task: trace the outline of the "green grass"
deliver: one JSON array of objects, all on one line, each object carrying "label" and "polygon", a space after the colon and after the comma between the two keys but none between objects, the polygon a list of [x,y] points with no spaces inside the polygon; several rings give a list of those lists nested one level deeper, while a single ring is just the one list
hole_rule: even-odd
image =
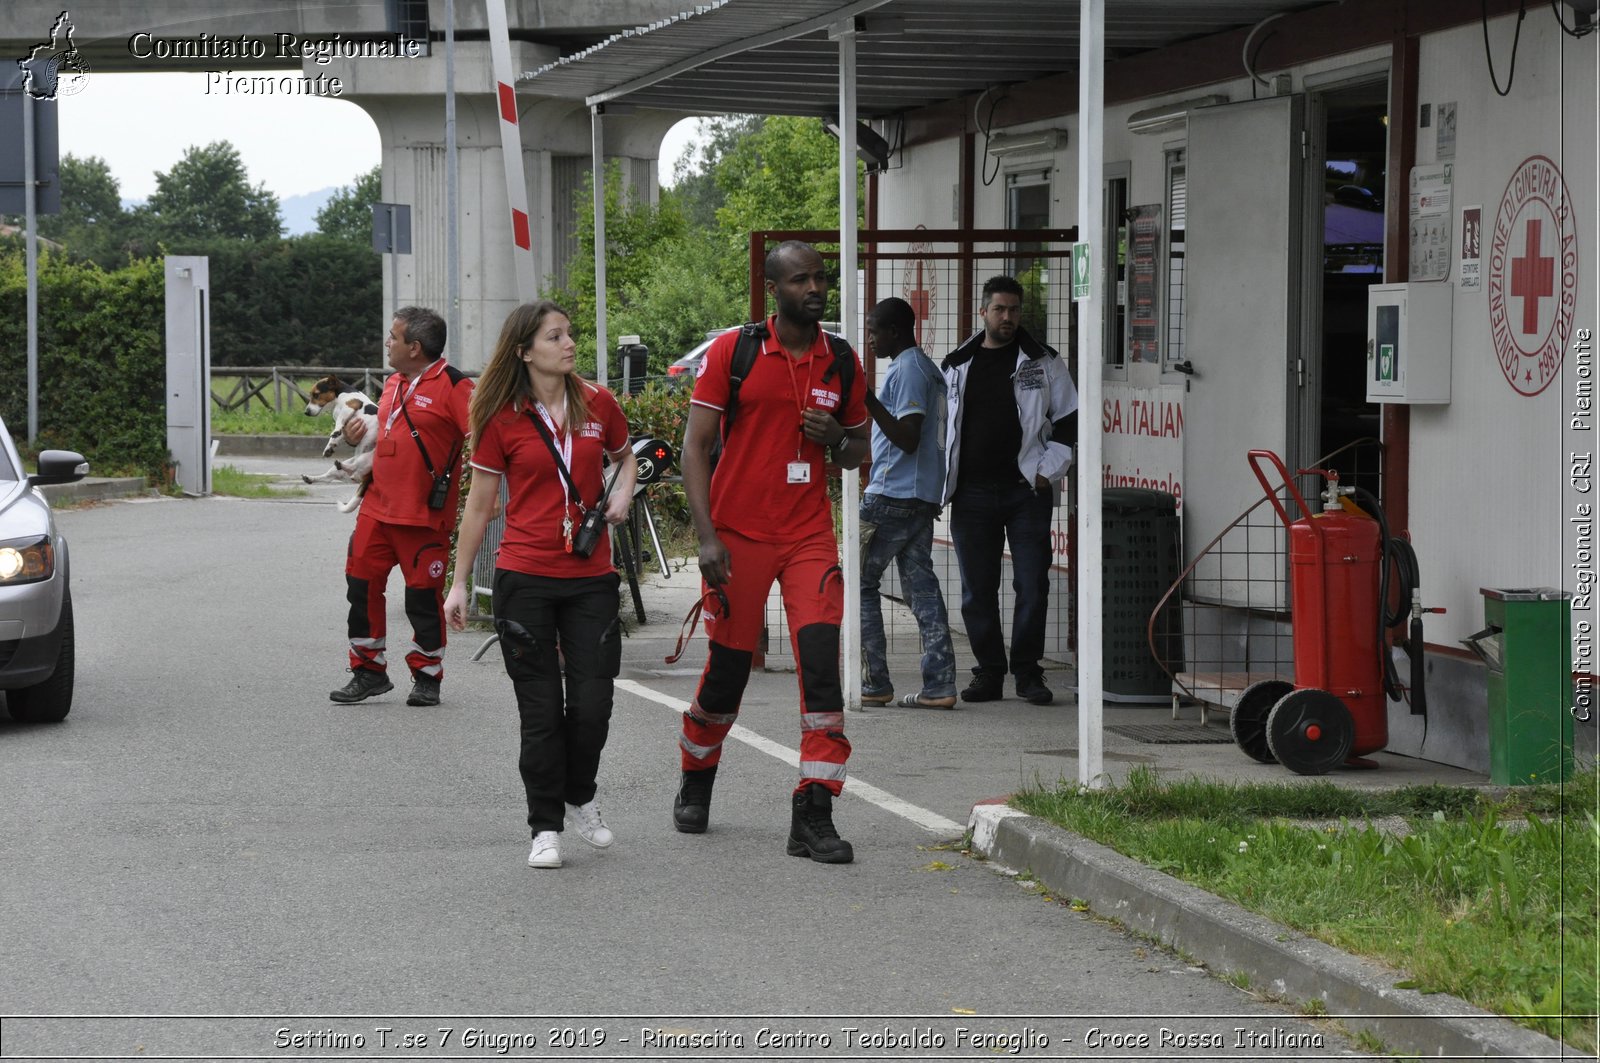
[{"label": "green grass", "polygon": [[216,465],[212,471],[212,493],[255,499],[304,496],[309,493],[302,487],[275,488],[276,477],[244,472],[231,465]]},{"label": "green grass", "polygon": [[326,436],[332,429],[332,419],[326,416],[307,417],[302,410],[280,412],[254,407],[248,410],[223,411],[213,404],[212,413],[212,428],[215,433],[238,435],[283,434]]},{"label": "green grass", "polygon": [[[285,387],[285,409],[281,411],[264,407],[262,399],[272,404],[276,397],[275,389],[269,385],[259,397],[253,398],[242,408],[224,411],[216,400],[212,402],[212,430],[221,434],[272,434],[325,435],[331,430],[332,422],[328,416],[305,416],[305,401]],[[238,382],[235,378],[214,378],[212,382],[213,398],[220,401],[232,394]],[[319,376],[312,375],[293,381],[307,393]]]},{"label": "green grass", "polygon": [[[1342,949],[1383,961],[1407,974],[1402,986],[1452,994],[1591,1053],[1596,1047],[1597,978],[1600,828],[1596,815],[1600,776],[1591,770],[1563,788],[1529,788],[1494,797],[1469,789],[1432,786],[1359,793],[1329,784],[1241,786],[1206,780],[1161,783],[1149,768],[1139,768],[1122,788],[1087,792],[1068,785],[1017,794],[1012,804]],[[1371,819],[1403,816],[1412,832],[1403,838],[1373,827]],[[1334,820],[1335,826],[1307,826],[1305,819]]]}]

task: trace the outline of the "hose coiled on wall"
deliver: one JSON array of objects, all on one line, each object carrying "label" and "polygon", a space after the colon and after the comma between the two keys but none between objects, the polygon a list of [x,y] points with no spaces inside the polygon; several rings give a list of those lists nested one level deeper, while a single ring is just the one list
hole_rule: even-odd
[{"label": "hose coiled on wall", "polygon": [[[1383,669],[1385,691],[1391,699],[1408,702],[1412,715],[1426,715],[1426,705],[1422,622],[1420,616],[1412,617],[1405,647],[1411,663],[1410,686],[1402,685],[1387,644],[1387,632],[1406,621],[1420,583],[1420,570],[1417,556],[1410,542],[1400,537],[1391,537],[1384,512],[1376,496],[1364,488],[1356,487],[1353,491],[1354,500],[1379,523],[1381,552],[1379,582],[1378,643]],[[1397,607],[1393,613],[1389,611],[1391,571],[1395,580]]]}]

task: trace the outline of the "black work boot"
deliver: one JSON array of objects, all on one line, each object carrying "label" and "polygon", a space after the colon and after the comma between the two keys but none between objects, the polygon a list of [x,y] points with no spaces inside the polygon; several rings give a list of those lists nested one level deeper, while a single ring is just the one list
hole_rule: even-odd
[{"label": "black work boot", "polygon": [[352,669],[352,678],[344,687],[330,692],[329,697],[331,701],[343,704],[353,704],[370,697],[389,692],[393,687],[385,672],[365,668]]},{"label": "black work boot", "polygon": [[811,783],[794,794],[791,833],[788,840],[787,851],[789,855],[804,857],[823,863],[849,863],[854,859],[851,844],[839,838],[831,817],[831,792],[820,783]]},{"label": "black work boot", "polygon": [[679,790],[673,803],[673,818],[676,829],[684,833],[703,833],[707,830],[710,802],[717,769],[715,765],[709,768],[683,771]]},{"label": "black work boot", "polygon": [[440,704],[440,695],[441,683],[438,678],[422,674],[416,674],[406,704],[410,706],[436,706]]}]

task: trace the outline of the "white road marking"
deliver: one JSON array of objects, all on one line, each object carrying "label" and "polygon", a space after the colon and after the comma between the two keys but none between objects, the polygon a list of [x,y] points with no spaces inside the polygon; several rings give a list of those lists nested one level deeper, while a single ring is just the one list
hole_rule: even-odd
[{"label": "white road marking", "polygon": [[[861,798],[928,831],[947,836],[961,835],[965,829],[963,825],[903,800],[852,775],[846,784],[846,792]],[[799,763],[798,752],[735,724],[727,736],[768,754],[797,770]],[[691,706],[687,701],[661,693],[636,681],[618,678],[615,682],[616,687],[679,712],[687,711]]]}]

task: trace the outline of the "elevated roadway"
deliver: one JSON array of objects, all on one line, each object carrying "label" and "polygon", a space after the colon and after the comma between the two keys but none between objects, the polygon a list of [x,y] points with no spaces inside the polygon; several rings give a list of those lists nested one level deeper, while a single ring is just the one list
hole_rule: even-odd
[{"label": "elevated roadway", "polygon": [[[115,89],[114,73],[217,72],[230,79],[229,92],[283,91],[283,77],[309,79],[297,89],[359,105],[372,119],[382,140],[382,200],[412,206],[412,255],[401,256],[397,277],[384,268],[386,308],[416,303],[449,312],[446,210],[444,2],[267,0],[241,5],[175,0],[135,4],[116,0],[88,0],[70,6],[71,41],[89,75],[76,97],[63,98],[63,110]],[[455,65],[460,297],[459,332],[449,342],[454,361],[468,369],[480,368],[505,316],[527,294],[515,291],[502,151],[482,0],[457,0]],[[577,198],[591,165],[591,124],[583,102],[536,95],[518,86],[525,170],[538,271],[548,282],[564,280],[568,261],[577,251]],[[685,0],[585,0],[581,3],[511,0],[508,9],[514,70],[531,71],[633,27],[678,14]],[[687,112],[641,109],[634,114],[609,116],[604,128],[604,157],[620,162],[625,184],[647,203],[656,198],[661,137]],[[49,38],[61,7],[26,2],[0,6],[0,60],[6,68]],[[160,121],[183,122],[181,99]]]}]

